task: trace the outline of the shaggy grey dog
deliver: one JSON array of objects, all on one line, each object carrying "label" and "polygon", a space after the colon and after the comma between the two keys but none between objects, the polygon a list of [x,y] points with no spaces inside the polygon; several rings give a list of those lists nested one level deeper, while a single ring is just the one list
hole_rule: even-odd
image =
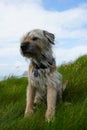
[{"label": "shaggy grey dog", "polygon": [[27,89],[27,101],[25,113],[25,116],[28,116],[32,114],[33,112],[33,106],[34,102],[36,103],[40,101],[44,101],[47,102],[47,108],[45,116],[46,120],[49,121],[53,118],[55,114],[55,110],[57,98],[59,96],[60,101],[62,98],[62,94],[63,90],[66,86],[66,83],[63,87],[62,82],[62,75],[57,71],[56,66],[55,60],[53,56],[52,49],[52,45],[54,45],[54,42],[55,38],[54,34],[48,32],[44,30],[36,29],[34,30],[33,30],[28,33],[22,38],[20,47],[21,51],[21,54],[25,57],[30,58],[30,62],[31,60],[29,67],[29,83]]}]

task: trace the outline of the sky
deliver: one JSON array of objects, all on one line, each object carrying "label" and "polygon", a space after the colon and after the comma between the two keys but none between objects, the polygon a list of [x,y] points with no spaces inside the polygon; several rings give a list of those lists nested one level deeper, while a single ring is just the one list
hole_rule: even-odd
[{"label": "sky", "polygon": [[82,55],[87,54],[87,0],[14,0],[16,1],[8,0],[0,0],[0,76],[19,75],[23,74],[24,71],[28,69],[29,60],[21,56],[20,51],[20,41],[23,35],[27,32],[33,29],[39,28],[40,29],[48,30],[50,32],[54,33],[56,38],[55,41],[55,46],[53,46],[53,51],[55,59],[56,57],[56,62],[57,66],[62,65],[60,64],[67,63],[73,61],[77,58]]}]

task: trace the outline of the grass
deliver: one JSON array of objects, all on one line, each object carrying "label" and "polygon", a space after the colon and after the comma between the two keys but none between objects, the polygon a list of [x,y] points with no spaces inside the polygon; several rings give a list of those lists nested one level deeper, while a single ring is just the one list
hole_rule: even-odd
[{"label": "grass", "polygon": [[[11,77],[6,80],[0,82],[0,130],[87,130],[87,55],[84,55],[76,60],[76,61],[66,64],[61,65],[58,69],[62,74],[63,76],[63,81],[67,80],[67,78],[69,82],[67,87],[63,95],[63,103],[61,103],[57,104],[56,113],[56,115],[53,121],[49,123],[47,123],[44,119],[44,117],[46,109],[46,105],[42,104],[38,104],[36,108],[35,113],[32,117],[26,118],[24,118],[24,114],[26,99],[26,94],[27,80],[26,78],[22,78],[18,79],[14,77]],[[73,104],[65,106],[65,101],[70,102]]]}]

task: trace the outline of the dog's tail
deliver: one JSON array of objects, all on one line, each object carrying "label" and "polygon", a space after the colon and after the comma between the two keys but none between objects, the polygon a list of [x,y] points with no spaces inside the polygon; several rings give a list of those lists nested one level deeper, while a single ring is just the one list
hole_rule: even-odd
[{"label": "dog's tail", "polygon": [[68,80],[66,80],[63,84],[63,92],[65,90],[68,84]]}]

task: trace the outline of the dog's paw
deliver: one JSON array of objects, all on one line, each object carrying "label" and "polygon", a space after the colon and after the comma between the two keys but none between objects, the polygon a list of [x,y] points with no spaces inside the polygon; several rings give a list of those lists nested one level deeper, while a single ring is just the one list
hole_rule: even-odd
[{"label": "dog's paw", "polygon": [[53,120],[54,119],[55,111],[56,110],[51,109],[49,110],[47,110],[45,116],[47,122],[49,122]]},{"label": "dog's paw", "polygon": [[27,110],[29,111],[25,111],[24,117],[26,117],[30,116],[35,112],[32,110]]}]

